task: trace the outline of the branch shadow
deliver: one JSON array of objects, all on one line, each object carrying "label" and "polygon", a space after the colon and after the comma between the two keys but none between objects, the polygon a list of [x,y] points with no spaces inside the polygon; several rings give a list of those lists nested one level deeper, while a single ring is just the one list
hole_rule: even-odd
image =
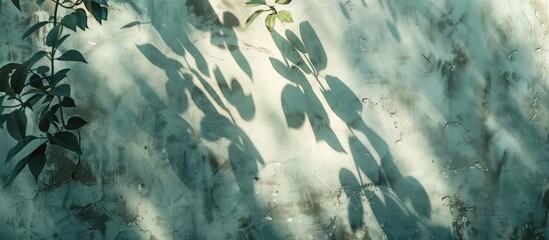
[{"label": "branch shadow", "polygon": [[185,4],[190,14],[196,17],[189,20],[189,24],[193,26],[200,31],[209,32],[211,37],[210,41],[212,45],[216,46],[220,48],[230,50],[231,55],[242,71],[244,71],[253,82],[253,75],[251,67],[248,61],[242,53],[239,46],[237,37],[234,28],[239,27],[240,24],[238,18],[233,14],[229,12],[224,12],[221,20],[215,12],[209,1],[195,0],[187,0]]},{"label": "branch shadow", "polygon": [[[445,207],[452,209],[450,224],[453,236],[458,239],[545,239],[547,234],[547,207],[542,204],[547,187],[545,174],[548,168],[546,157],[549,150],[547,143],[547,87],[543,79],[547,78],[546,70],[540,67],[541,40],[533,37],[533,33],[521,29],[543,27],[540,19],[525,19],[503,24],[509,15],[533,16],[545,6],[533,2],[528,4],[468,1],[379,1],[382,11],[386,11],[393,21],[387,26],[385,39],[408,35],[411,52],[403,53],[388,50],[383,55],[393,55],[384,59],[390,61],[408,53],[409,60],[400,61],[401,67],[390,74],[381,65],[367,66],[372,72],[389,75],[382,77],[394,91],[400,105],[413,109],[414,128],[420,130],[434,154],[433,162],[439,166],[445,181],[447,195],[440,196]],[[364,53],[364,60],[375,62],[380,55]],[[409,74],[406,70],[423,69],[423,74]],[[382,42],[370,41],[371,48],[381,47]],[[350,45],[345,52],[351,53],[358,48]],[[365,13],[374,15],[378,14],[368,10],[365,5]],[[404,28],[415,26],[417,30],[413,31]]]},{"label": "branch shadow", "polygon": [[[417,179],[402,174],[396,164],[385,141],[362,120],[363,104],[356,95],[342,80],[335,76],[320,74],[328,65],[328,58],[326,52],[313,27],[309,22],[301,22],[298,33],[286,29],[285,38],[273,31],[271,35],[273,40],[283,56],[282,60],[270,58],[272,66],[278,73],[289,81],[282,91],[281,102],[287,126],[296,129],[303,127],[307,119],[318,141],[325,141],[334,151],[343,152],[348,149],[356,167],[353,171],[343,167],[339,172],[339,178],[342,189],[348,199],[348,224],[353,233],[369,237],[368,229],[373,223],[365,223],[366,205],[370,208],[376,220],[390,239],[400,236],[390,231],[399,227],[409,237],[435,236],[445,238],[451,238],[450,232],[445,228],[427,223],[431,215],[432,208],[426,191]],[[345,123],[351,134],[348,140],[348,146],[343,146],[330,126],[328,110]],[[328,104],[325,108],[320,98]]]},{"label": "branch shadow", "polygon": [[[233,28],[239,25],[235,16],[227,12],[223,13],[223,22],[217,17],[208,1],[189,1],[179,3],[180,8],[184,4],[196,15],[185,22],[181,20],[165,22],[166,16],[151,17],[151,24],[172,52],[185,60],[182,62],[170,57],[156,46],[148,43],[136,46],[140,53],[153,65],[163,70],[167,78],[165,89],[168,100],[165,105],[146,80],[134,75],[134,80],[143,95],[153,108],[154,127],[140,126],[142,130],[166,142],[167,146],[166,151],[170,167],[179,178],[186,189],[191,191],[192,200],[183,207],[184,218],[177,221],[194,224],[182,224],[184,228],[177,231],[180,237],[195,239],[205,239],[212,234],[208,227],[216,224],[223,223],[234,227],[225,231],[230,234],[222,237],[229,239],[280,239],[279,235],[269,222],[264,221],[265,213],[261,203],[255,197],[254,185],[258,175],[258,165],[265,165],[264,160],[245,131],[238,125],[229,106],[233,107],[243,120],[248,121],[253,119],[256,111],[253,96],[245,94],[241,82],[234,78],[227,81],[219,66],[210,66],[198,49],[190,40],[183,26],[191,25],[202,31],[209,31],[212,35],[212,44],[230,51],[236,62],[248,76],[252,77],[251,68],[238,47],[238,40]],[[191,108],[197,108],[203,115],[198,125],[189,122],[180,115],[190,112]],[[227,152],[215,152],[209,146],[213,144],[226,147]],[[213,24],[208,28],[196,21],[208,17]],[[206,80],[212,71],[216,86]],[[193,69],[193,61],[198,69]],[[221,95],[214,88],[220,89]]]},{"label": "branch shadow", "polygon": [[[189,38],[184,27],[190,25],[201,31],[208,31],[212,34],[211,44],[229,51],[238,65],[251,78],[252,72],[248,62],[238,47],[238,40],[233,29],[239,25],[238,19],[228,11],[223,14],[223,22],[218,18],[208,1],[189,1],[178,3],[174,8],[184,9],[184,3],[194,16],[185,21],[178,18],[174,21],[165,21],[169,16],[156,14],[155,5],[151,3],[151,25],[158,33],[175,57],[170,57],[156,46],[149,43],[136,45],[137,49],[148,62],[164,71],[167,80],[165,86],[167,98],[166,104],[146,81],[139,76],[132,76],[144,98],[152,108],[147,115],[152,115],[154,124],[138,126],[144,131],[166,143],[166,153],[170,167],[190,193],[189,202],[184,205],[184,216],[179,221],[192,224],[182,224],[183,228],[176,231],[179,237],[195,239],[205,239],[212,236],[209,227],[221,223],[234,227],[226,230],[227,235],[222,237],[229,239],[280,239],[279,235],[271,223],[264,221],[265,211],[255,197],[254,185],[258,175],[258,165],[265,165],[264,160],[249,137],[239,125],[232,114],[236,111],[244,121],[253,120],[256,111],[253,97],[245,92],[240,81],[234,78],[227,80],[220,67],[211,65]],[[196,108],[202,113],[198,125],[181,116]],[[228,152],[214,151],[210,144],[224,145]],[[206,17],[211,25],[200,22]],[[209,79],[211,75],[215,85]],[[220,89],[220,95],[214,88]]]},{"label": "branch shadow", "polygon": [[[196,131],[190,124],[176,114],[157,116],[161,120],[183,126],[173,133],[167,133],[163,136],[168,144],[168,159],[172,168],[182,181],[193,193],[198,202],[198,206],[189,206],[186,210],[193,213],[194,218],[187,221],[197,224],[185,232],[193,232],[192,239],[198,239],[204,232],[202,222],[214,222],[214,212],[221,207],[212,204],[223,204],[224,199],[214,199],[213,191],[219,187],[215,184],[231,185],[226,183],[220,183],[216,176],[226,171],[233,172],[238,191],[239,204],[246,206],[250,214],[256,217],[255,222],[260,217],[258,204],[253,195],[253,185],[258,171],[257,164],[264,164],[263,160],[251,141],[244,131],[230,119],[218,112],[214,105],[217,101],[210,102],[208,95],[209,91],[204,91],[193,84],[192,79],[198,79],[203,84],[207,84],[196,71],[192,74],[177,75],[169,74],[177,72],[179,68],[171,68],[169,62],[160,62],[169,79],[166,88],[170,99],[173,99],[171,106],[179,111],[186,111],[185,105],[189,102],[184,93],[189,93],[191,101],[205,114],[200,124],[200,132]],[[215,155],[200,145],[201,139],[215,142],[225,138],[229,143],[227,160],[214,159]],[[267,226],[263,226],[261,232],[254,228],[238,233],[238,239],[256,239],[259,235],[276,236],[275,231],[269,231]],[[150,58],[151,46],[137,46],[143,55],[152,62],[158,61]],[[145,81],[137,81],[142,91],[148,91]],[[241,219],[244,229],[246,224],[250,224],[249,220]],[[246,111],[248,117],[253,116],[253,111]],[[248,101],[246,107],[250,108],[253,103]],[[202,213],[196,213],[201,210],[205,211]],[[227,107],[221,106],[225,111]],[[160,128],[154,131],[162,131]]]}]

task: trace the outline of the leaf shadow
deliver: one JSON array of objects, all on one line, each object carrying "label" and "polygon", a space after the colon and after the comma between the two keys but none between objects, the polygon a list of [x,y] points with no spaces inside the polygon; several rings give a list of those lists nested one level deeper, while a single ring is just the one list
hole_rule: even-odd
[{"label": "leaf shadow", "polygon": [[[300,23],[300,37],[290,30],[286,30],[286,39],[276,33],[270,34],[283,57],[282,61],[274,58],[269,58],[274,70],[289,81],[282,91],[281,102],[287,125],[291,128],[301,128],[305,119],[309,119],[311,127],[317,136],[324,135],[316,138],[325,141],[336,151],[345,152],[345,148],[349,149],[356,168],[353,172],[345,167],[340,170],[339,177],[342,189],[348,199],[348,223],[353,232],[365,231],[367,223],[364,217],[366,213],[364,199],[383,229],[391,238],[397,236],[389,232],[399,225],[417,237],[425,236],[425,231],[435,232],[439,236],[450,236],[449,232],[441,226],[433,225],[426,222],[431,216],[432,207],[427,192],[418,180],[410,176],[404,176],[397,167],[387,143],[362,120],[363,104],[353,91],[338,77],[331,75],[323,76],[320,72],[327,68],[328,59],[325,51],[312,26],[308,23]],[[319,130],[317,119],[326,119],[329,111],[336,115],[348,128],[352,135],[349,139],[349,145],[344,148],[331,128],[328,119],[323,126],[330,134]],[[322,104],[321,97],[328,105]],[[410,207],[406,207],[406,202],[410,202]],[[306,69],[313,69],[309,73]],[[301,49],[303,44],[305,50]]]},{"label": "leaf shadow", "polygon": [[[193,25],[200,16],[191,17],[188,22],[165,22],[166,16],[152,17],[151,24],[169,48],[167,52],[149,43],[136,46],[143,56],[155,67],[162,69],[167,79],[165,86],[167,101],[163,101],[159,95],[153,91],[149,83],[137,77],[133,78],[144,97],[154,107],[150,110],[154,117],[153,127],[146,125],[139,125],[144,131],[167,144],[166,152],[170,167],[183,183],[192,193],[191,201],[185,208],[188,213],[186,222],[195,222],[194,226],[187,226],[181,232],[197,238],[202,238],[210,234],[206,228],[211,223],[218,221],[227,221],[251,225],[244,230],[232,233],[238,236],[250,238],[279,239],[276,229],[270,224],[263,222],[264,210],[261,203],[255,196],[254,188],[259,169],[265,162],[247,133],[240,127],[238,121],[232,115],[235,109],[243,120],[248,121],[254,118],[256,109],[252,96],[246,93],[239,80],[234,78],[228,82],[219,66],[211,66],[191,41],[185,29],[185,25]],[[212,43],[229,51],[243,71],[251,77],[251,67],[238,48],[238,40],[232,28],[238,25],[233,14],[227,12],[223,14],[223,23],[218,19],[208,1],[188,1],[184,3],[199,14],[211,16],[215,24],[210,28],[197,27],[212,33]],[[196,108],[203,115],[197,124],[181,117],[192,108]],[[226,152],[212,149],[210,143],[225,145]],[[226,193],[231,197],[226,199],[218,198]],[[226,216],[235,211],[239,213],[233,216]],[[196,62],[196,69],[191,66]],[[227,191],[221,195],[220,191]]]}]

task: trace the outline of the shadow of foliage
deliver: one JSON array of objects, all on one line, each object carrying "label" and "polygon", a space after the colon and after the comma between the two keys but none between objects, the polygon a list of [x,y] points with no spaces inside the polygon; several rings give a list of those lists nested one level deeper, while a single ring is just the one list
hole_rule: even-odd
[{"label": "shadow of foliage", "polygon": [[[362,120],[363,105],[359,98],[342,80],[335,76],[320,74],[327,68],[328,60],[326,52],[312,25],[304,21],[299,28],[299,34],[286,29],[285,38],[273,31],[271,35],[283,58],[282,61],[274,58],[269,58],[273,68],[290,82],[282,91],[281,102],[287,125],[291,128],[301,128],[306,120],[308,120],[318,141],[324,141],[336,151],[343,152],[348,148],[356,166],[355,172],[345,168],[340,170],[339,178],[343,191],[348,199],[348,222],[353,232],[363,231],[367,235],[368,230],[365,221],[365,201],[390,239],[402,235],[393,235],[390,230],[403,228],[404,235],[410,237],[435,236],[445,238],[451,238],[449,231],[439,226],[434,226],[426,222],[431,216],[431,203],[426,191],[417,179],[402,175],[394,161],[389,148],[383,139]],[[352,134],[348,141],[349,145],[344,148],[331,127],[328,115],[328,110],[345,123]],[[322,103],[321,98],[328,103],[329,110]],[[379,156],[378,161],[373,156]],[[394,38],[399,38],[397,33]],[[367,147],[366,141],[371,147]]]},{"label": "shadow of foliage", "polygon": [[[369,71],[382,75],[384,87],[396,91],[395,98],[398,103],[413,109],[414,128],[419,130],[434,153],[433,162],[438,165],[445,179],[448,196],[442,196],[443,204],[451,210],[451,229],[455,239],[545,239],[547,234],[547,208],[541,203],[546,190],[547,155],[549,148],[547,144],[547,100],[546,71],[540,67],[541,40],[534,33],[520,30],[539,28],[538,20],[522,20],[506,25],[507,16],[517,14],[526,16],[537,15],[537,10],[546,7],[534,1],[527,3],[512,2],[444,1],[433,2],[420,0],[406,1],[389,1],[383,0],[378,2],[381,7],[376,14],[365,5],[365,12],[374,16],[380,12],[387,12],[391,19],[382,27],[386,36],[374,36],[375,31],[357,29],[363,41],[371,50],[383,49],[384,40],[393,38],[403,49],[410,48],[410,59],[400,61],[401,67],[389,73],[381,65],[369,67]],[[410,67],[425,69],[423,73],[415,75],[407,75]],[[375,62],[378,56],[374,54],[365,54],[362,60]],[[359,48],[349,45],[345,52],[351,54]],[[409,44],[401,40],[410,33]],[[397,55],[401,54],[387,49],[387,53]],[[417,31],[410,31],[405,27],[415,27]],[[425,102],[433,107],[426,107]],[[357,68],[364,67],[358,63]]]},{"label": "shadow of foliage", "polygon": [[253,80],[253,75],[251,67],[248,61],[242,53],[239,46],[237,37],[234,28],[240,25],[238,18],[233,14],[229,12],[224,12],[222,18],[220,19],[215,12],[209,1],[197,0],[187,0],[185,4],[191,16],[197,16],[191,19],[187,22],[200,31],[210,32],[211,40],[211,44],[220,48],[229,50],[233,58],[240,68]]},{"label": "shadow of foliage", "polygon": [[[232,28],[238,26],[238,20],[230,12],[223,13],[223,24],[207,1],[188,1],[176,5],[186,4],[192,14],[187,22],[180,20],[166,22],[167,16],[152,16],[151,23],[172,52],[183,58],[184,63],[169,57],[157,47],[151,44],[136,45],[140,52],[151,64],[163,70],[167,78],[165,90],[169,101],[165,104],[144,79],[135,76],[135,81],[141,92],[154,108],[155,128],[142,126],[143,130],[160,139],[164,139],[167,145],[166,151],[171,168],[188,190],[192,191],[192,202],[185,206],[185,221],[192,224],[178,231],[183,238],[206,239],[212,233],[206,228],[216,221],[235,226],[224,237],[228,239],[279,239],[278,234],[263,218],[266,214],[255,197],[254,186],[258,173],[258,165],[264,165],[264,160],[246,133],[237,125],[227,104],[233,106],[241,117],[248,122],[255,117],[255,106],[252,96],[245,93],[238,79],[227,80],[219,67],[210,65],[189,38],[184,28],[189,24],[202,31],[210,31],[212,35],[212,44],[227,49],[244,72],[251,77],[251,68],[238,48],[238,40]],[[198,108],[203,115],[197,127],[179,115],[188,111],[191,107]],[[206,142],[225,145],[227,149],[227,153],[213,152]],[[220,90],[221,96],[208,79],[212,70],[215,83]],[[200,19],[210,19],[212,25],[204,24]],[[194,70],[192,62],[197,66]]]},{"label": "shadow of foliage", "polygon": [[245,93],[240,83],[237,79],[233,78],[228,82],[219,68],[214,68],[214,75],[218,86],[222,93],[224,98],[233,106],[238,110],[239,114],[244,120],[248,121],[252,120],[255,115],[255,105],[252,96]]}]

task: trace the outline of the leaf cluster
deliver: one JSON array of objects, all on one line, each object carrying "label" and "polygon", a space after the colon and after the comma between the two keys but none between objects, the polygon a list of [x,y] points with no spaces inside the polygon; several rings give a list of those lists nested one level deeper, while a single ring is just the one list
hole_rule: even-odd
[{"label": "leaf cluster", "polygon": [[[45,44],[51,51],[37,51],[26,61],[22,63],[7,63],[0,68],[0,128],[5,129],[8,133],[18,143],[9,150],[5,163],[19,155],[23,155],[13,169],[9,178],[3,186],[10,184],[26,165],[37,181],[47,161],[46,152],[49,145],[56,145],[78,154],[82,153],[79,139],[73,132],[87,124],[86,120],[77,116],[68,116],[64,114],[63,109],[76,107],[75,101],[71,96],[71,86],[66,80],[70,69],[55,70],[56,62],[73,62],[88,63],[82,53],[75,49],[65,50],[59,49],[72,32],[88,30],[88,13],[100,24],[108,18],[107,0],[53,0],[55,4],[54,12],[48,21],[38,22],[23,33],[22,39],[25,39],[41,28],[48,27],[49,30],[45,37]],[[35,134],[28,132],[29,127],[28,120],[30,115],[37,116],[38,130]],[[69,13],[63,16],[59,16],[59,8],[70,9]],[[11,0],[15,7],[21,10],[20,0]],[[32,148],[32,142],[40,141],[38,147]],[[79,7],[84,4],[84,8]]]},{"label": "leaf cluster", "polygon": [[[292,23],[293,21],[291,12],[287,10],[283,10],[279,11],[273,6],[268,5],[264,0],[252,0],[248,2],[247,1],[246,6],[250,7],[263,6],[268,7],[268,9],[263,9],[257,10],[250,15],[247,19],[245,24],[245,28],[252,24],[258,16],[264,13],[269,13],[265,19],[265,25],[269,32],[270,32],[274,29],[277,19],[284,23]],[[289,4],[292,0],[275,0],[275,4],[285,5]]]}]

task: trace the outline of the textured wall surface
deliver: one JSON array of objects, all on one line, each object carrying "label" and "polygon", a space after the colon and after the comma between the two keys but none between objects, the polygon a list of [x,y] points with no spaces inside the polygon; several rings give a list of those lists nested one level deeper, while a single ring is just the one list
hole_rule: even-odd
[{"label": "textured wall surface", "polygon": [[[442,239],[544,239],[548,236],[549,184],[549,4],[542,0],[298,0],[279,9],[291,9],[295,23],[278,24],[271,34],[265,29],[262,17],[244,31],[244,22],[254,9],[244,7],[244,0],[119,0],[109,2],[109,20],[100,25],[90,20],[90,31],[75,33],[65,47],[79,49],[90,63],[71,70],[69,78],[78,107],[74,113],[91,121],[82,131],[83,164],[72,178],[78,156],[58,149],[49,149],[47,165],[37,183],[26,168],[9,187],[0,190],[0,239]],[[24,13],[17,12],[9,0],[0,2],[0,63],[25,60],[35,50],[43,47],[46,29],[23,41],[19,37],[34,22],[48,18],[49,0],[37,7],[34,1],[22,0]],[[0,159],[15,143],[5,132],[1,132]],[[287,39],[293,32],[303,43],[307,53],[297,51]],[[13,161],[0,166],[0,181],[7,179],[13,167]]]}]

